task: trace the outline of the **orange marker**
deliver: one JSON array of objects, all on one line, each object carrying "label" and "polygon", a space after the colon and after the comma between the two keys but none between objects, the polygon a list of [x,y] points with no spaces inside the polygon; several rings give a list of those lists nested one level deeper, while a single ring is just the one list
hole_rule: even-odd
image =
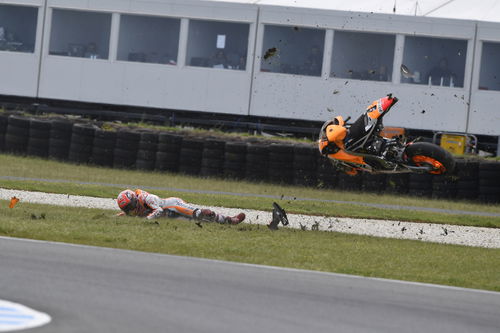
[{"label": "orange marker", "polygon": [[19,201],[19,199],[18,198],[14,196],[15,197],[12,197],[10,201],[9,208],[14,208],[14,207]]}]

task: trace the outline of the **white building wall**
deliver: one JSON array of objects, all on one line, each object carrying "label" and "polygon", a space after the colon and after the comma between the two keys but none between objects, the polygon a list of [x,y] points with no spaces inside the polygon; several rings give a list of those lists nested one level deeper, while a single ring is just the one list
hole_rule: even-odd
[{"label": "white building wall", "polygon": [[[500,42],[500,24],[429,17],[411,16],[278,6],[268,5],[278,2],[268,1],[240,1],[236,3],[220,1],[168,0],[0,0],[0,4],[20,4],[40,7],[35,48],[34,53],[0,52],[0,70],[3,74],[0,84],[0,94],[91,102],[244,115],[324,121],[338,114],[355,118],[375,99],[390,93],[400,98],[398,105],[385,119],[386,125],[432,130],[458,131],[479,134],[499,135],[500,121],[500,91],[479,89],[480,63],[483,42]],[[400,83],[399,67],[404,62],[403,55],[405,36],[416,36],[465,40],[467,53],[463,87],[443,87],[420,84]],[[324,57],[321,76],[294,75],[261,71],[262,42],[265,24],[320,29],[325,31]],[[177,65],[167,65],[116,60],[120,13],[172,17],[181,19]],[[396,38],[392,76],[388,82],[347,79],[330,76],[332,54],[337,51],[333,42],[335,31],[344,31],[394,34]],[[211,20],[249,24],[248,55],[245,70],[224,70],[206,67],[193,67],[186,63],[188,40],[189,19]],[[112,15],[108,59],[89,59],[49,54],[52,8],[105,12]],[[45,2],[48,8],[43,28],[44,6]]]},{"label": "white building wall", "polygon": [[[177,66],[116,61],[116,52],[110,54],[109,59],[91,59],[49,55],[47,51],[43,53],[42,78],[40,84],[40,97],[81,101],[174,109],[236,114],[248,114],[251,76],[251,66],[243,71],[196,67],[187,67],[183,60],[179,59]],[[256,20],[257,8],[246,6],[238,6],[222,3],[201,5],[197,2],[185,1],[126,1],[104,0],[96,1],[48,0],[49,11],[53,8],[94,9],[106,10],[115,14],[114,21],[118,19],[116,14],[121,13],[134,14],[163,15],[171,17],[184,17],[246,23],[250,24],[249,47],[254,45],[254,27],[251,23]],[[115,22],[111,37],[114,44],[110,49],[115,51],[119,24]],[[187,30],[185,25],[181,28],[180,45],[186,45]],[[179,57],[185,57],[185,50],[179,50]],[[45,49],[49,47],[47,39]]]},{"label": "white building wall", "polygon": [[43,0],[0,0],[0,5],[17,5],[38,8],[37,23],[37,30],[35,40],[35,48],[33,53],[23,52],[0,51],[0,90],[1,94],[35,97],[37,93],[37,89],[40,59],[40,47],[42,36],[44,11]]},{"label": "white building wall", "polygon": [[[475,53],[474,74],[472,78],[470,113],[468,121],[468,132],[473,133],[478,133],[492,135],[500,135],[500,91],[496,90],[487,90],[479,89],[479,82],[482,50],[483,42],[495,42],[500,44],[500,24],[478,23],[477,38],[475,46]],[[500,71],[497,75],[500,82]],[[500,58],[495,60],[500,64]]]},{"label": "white building wall", "polygon": [[[256,63],[250,113],[252,115],[313,120],[326,120],[338,114],[357,118],[373,100],[391,93],[401,99],[398,105],[384,120],[387,125],[436,130],[457,131],[465,131],[468,109],[469,87],[467,83],[461,88],[437,87],[433,86],[399,83],[399,74],[390,82],[378,82],[336,78],[330,77],[328,72],[324,70],[321,77],[307,77],[294,75],[260,72],[260,61]],[[329,30],[339,29],[353,31],[364,31],[425,36],[434,36],[474,40],[474,23],[446,20],[437,20],[418,17],[395,17],[387,15],[360,14],[272,7],[261,11],[259,26],[260,35],[264,24],[316,27]],[[401,45],[395,49],[395,59],[401,59]],[[394,61],[393,73],[399,73],[400,61]],[[472,63],[466,63],[466,73],[470,72]],[[258,43],[257,54],[262,56],[263,52]],[[330,50],[325,50],[325,56],[331,54]],[[472,45],[468,53],[472,53]],[[327,64],[331,59],[326,59]]]}]

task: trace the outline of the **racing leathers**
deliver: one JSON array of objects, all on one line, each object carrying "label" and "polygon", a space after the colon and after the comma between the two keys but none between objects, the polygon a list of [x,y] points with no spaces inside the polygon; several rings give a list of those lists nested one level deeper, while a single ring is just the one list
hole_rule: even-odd
[{"label": "racing leathers", "polygon": [[245,217],[245,213],[241,213],[233,217],[224,216],[206,208],[199,208],[192,205],[179,198],[175,197],[161,198],[155,195],[139,189],[135,189],[134,193],[137,199],[135,209],[119,213],[119,215],[124,215],[144,217],[148,219],[153,219],[161,217],[176,217],[180,216],[191,219],[222,223],[237,224],[243,221]]}]

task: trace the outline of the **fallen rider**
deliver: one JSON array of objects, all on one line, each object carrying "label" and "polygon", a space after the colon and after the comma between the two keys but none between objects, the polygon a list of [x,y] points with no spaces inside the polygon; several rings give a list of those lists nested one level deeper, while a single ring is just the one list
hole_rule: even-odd
[{"label": "fallen rider", "polygon": [[199,208],[192,205],[179,198],[173,197],[165,198],[161,198],[155,195],[139,189],[133,191],[128,189],[123,191],[118,195],[117,200],[118,205],[122,211],[117,215],[122,216],[126,215],[144,217],[148,219],[153,219],[161,217],[176,217],[180,216],[201,221],[214,222],[225,224],[240,224],[245,218],[245,213],[240,213],[234,217],[230,217],[219,214],[207,208]]}]

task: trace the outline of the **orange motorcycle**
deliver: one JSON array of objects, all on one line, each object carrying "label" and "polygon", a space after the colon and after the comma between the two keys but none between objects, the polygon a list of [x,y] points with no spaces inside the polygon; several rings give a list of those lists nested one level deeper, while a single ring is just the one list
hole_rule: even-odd
[{"label": "orange motorcycle", "polygon": [[340,116],[325,122],[322,127],[319,134],[319,150],[321,154],[327,156],[336,168],[349,174],[354,175],[361,171],[373,173],[420,173],[443,174],[454,170],[455,162],[453,156],[441,147],[427,142],[418,142],[418,138],[408,143],[404,137],[387,138],[380,135],[383,128],[382,120],[385,114],[397,103],[398,99],[390,94],[385,97],[378,99],[368,106],[367,111],[352,124],[346,124],[350,117],[345,120]]}]

